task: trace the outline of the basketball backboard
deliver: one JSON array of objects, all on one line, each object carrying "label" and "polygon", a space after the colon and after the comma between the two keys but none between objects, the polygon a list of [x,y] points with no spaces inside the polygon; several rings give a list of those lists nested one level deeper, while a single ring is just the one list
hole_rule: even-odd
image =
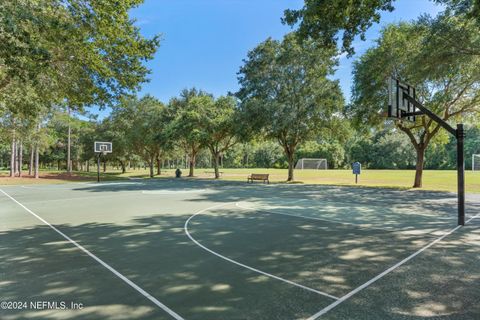
[{"label": "basketball backboard", "polygon": [[392,78],[389,79],[388,90],[389,97],[388,108],[388,117],[395,119],[402,119],[410,121],[415,122],[415,115],[407,115],[415,112],[415,107],[406,98],[405,100],[403,95],[404,93],[408,94],[412,98],[416,99],[416,95],[415,88],[407,84],[400,82],[398,79]]},{"label": "basketball backboard", "polygon": [[96,153],[100,153],[104,154],[108,153],[112,153],[112,143],[110,142],[99,142],[95,141],[94,144],[94,152]]}]

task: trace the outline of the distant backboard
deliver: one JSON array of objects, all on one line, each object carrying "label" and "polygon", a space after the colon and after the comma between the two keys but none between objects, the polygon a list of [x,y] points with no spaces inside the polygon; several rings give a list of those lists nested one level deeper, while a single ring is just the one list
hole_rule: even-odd
[{"label": "distant backboard", "polygon": [[112,143],[110,142],[99,142],[95,141],[94,144],[94,152],[97,153],[104,153],[102,154],[111,153],[112,151]]},{"label": "distant backboard", "polygon": [[389,79],[388,88],[389,99],[388,104],[388,116],[389,118],[406,120],[414,122],[416,117],[413,115],[406,116],[406,114],[415,113],[415,108],[408,100],[404,99],[403,93],[407,94],[416,100],[416,95],[415,88],[407,84],[403,83],[396,79],[391,78]]}]

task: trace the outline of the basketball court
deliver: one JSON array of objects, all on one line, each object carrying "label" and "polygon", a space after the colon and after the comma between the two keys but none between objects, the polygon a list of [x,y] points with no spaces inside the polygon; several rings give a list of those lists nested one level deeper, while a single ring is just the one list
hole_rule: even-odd
[{"label": "basketball court", "polygon": [[456,194],[450,193],[311,185],[259,184],[181,179],[156,179],[113,182],[0,187],[1,293],[4,301],[59,301],[83,305],[81,309],[0,309],[0,319],[42,318],[178,319],[417,319],[428,317],[450,319],[474,319],[480,312],[480,268],[480,196],[466,196],[466,226],[457,226]]}]

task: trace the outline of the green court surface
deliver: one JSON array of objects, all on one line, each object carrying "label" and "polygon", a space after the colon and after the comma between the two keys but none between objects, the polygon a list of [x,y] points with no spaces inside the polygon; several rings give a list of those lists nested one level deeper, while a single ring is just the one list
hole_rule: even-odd
[{"label": "green court surface", "polygon": [[453,193],[312,185],[256,184],[220,181],[168,179],[119,182],[13,186],[0,187],[0,295],[2,302],[61,302],[81,304],[83,308],[0,308],[0,319],[194,319],[203,320],[226,319],[478,319],[480,312],[480,215],[480,195],[467,195],[467,226],[456,227],[456,199]]}]

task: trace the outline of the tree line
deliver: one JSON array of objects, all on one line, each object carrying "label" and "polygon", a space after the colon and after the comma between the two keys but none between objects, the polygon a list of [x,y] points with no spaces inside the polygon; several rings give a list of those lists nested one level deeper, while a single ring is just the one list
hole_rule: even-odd
[{"label": "tree line", "polygon": [[[10,176],[18,175],[25,161],[37,176],[40,159],[45,163],[66,162],[67,170],[71,170],[72,159],[87,166],[93,158],[93,140],[113,141],[114,152],[105,159],[116,162],[125,170],[128,163],[147,163],[151,175],[159,174],[166,161],[188,162],[189,176],[193,176],[198,162],[208,158],[218,179],[220,164],[231,166],[267,166],[288,168],[287,182],[294,180],[295,160],[304,157],[327,158],[331,168],[346,168],[355,160],[371,168],[416,168],[414,187],[421,187],[423,168],[453,168],[452,139],[427,117],[421,115],[412,123],[384,118],[388,99],[387,80],[393,76],[416,87],[418,100],[446,121],[466,123],[469,127],[467,134],[467,154],[480,153],[478,123],[480,108],[480,20],[475,2],[441,0],[446,9],[436,17],[422,16],[414,21],[391,24],[383,28],[376,43],[354,61],[352,95],[347,103],[334,76],[341,52],[354,56],[353,40],[364,35],[369,26],[378,20],[381,10],[393,10],[393,0],[363,2],[360,7],[350,1],[308,1],[302,9],[285,11],[284,22],[298,28],[279,40],[267,39],[248,52],[238,73],[239,91],[217,97],[198,89],[186,89],[165,104],[151,96],[137,97],[136,92],[150,73],[143,62],[152,58],[159,45],[159,38],[145,39],[128,16],[128,11],[142,1],[117,2],[44,1],[26,0],[20,5],[0,4],[0,116],[1,128],[0,149],[2,161],[9,164]],[[100,122],[88,113],[88,106],[111,107],[111,113]]]}]

